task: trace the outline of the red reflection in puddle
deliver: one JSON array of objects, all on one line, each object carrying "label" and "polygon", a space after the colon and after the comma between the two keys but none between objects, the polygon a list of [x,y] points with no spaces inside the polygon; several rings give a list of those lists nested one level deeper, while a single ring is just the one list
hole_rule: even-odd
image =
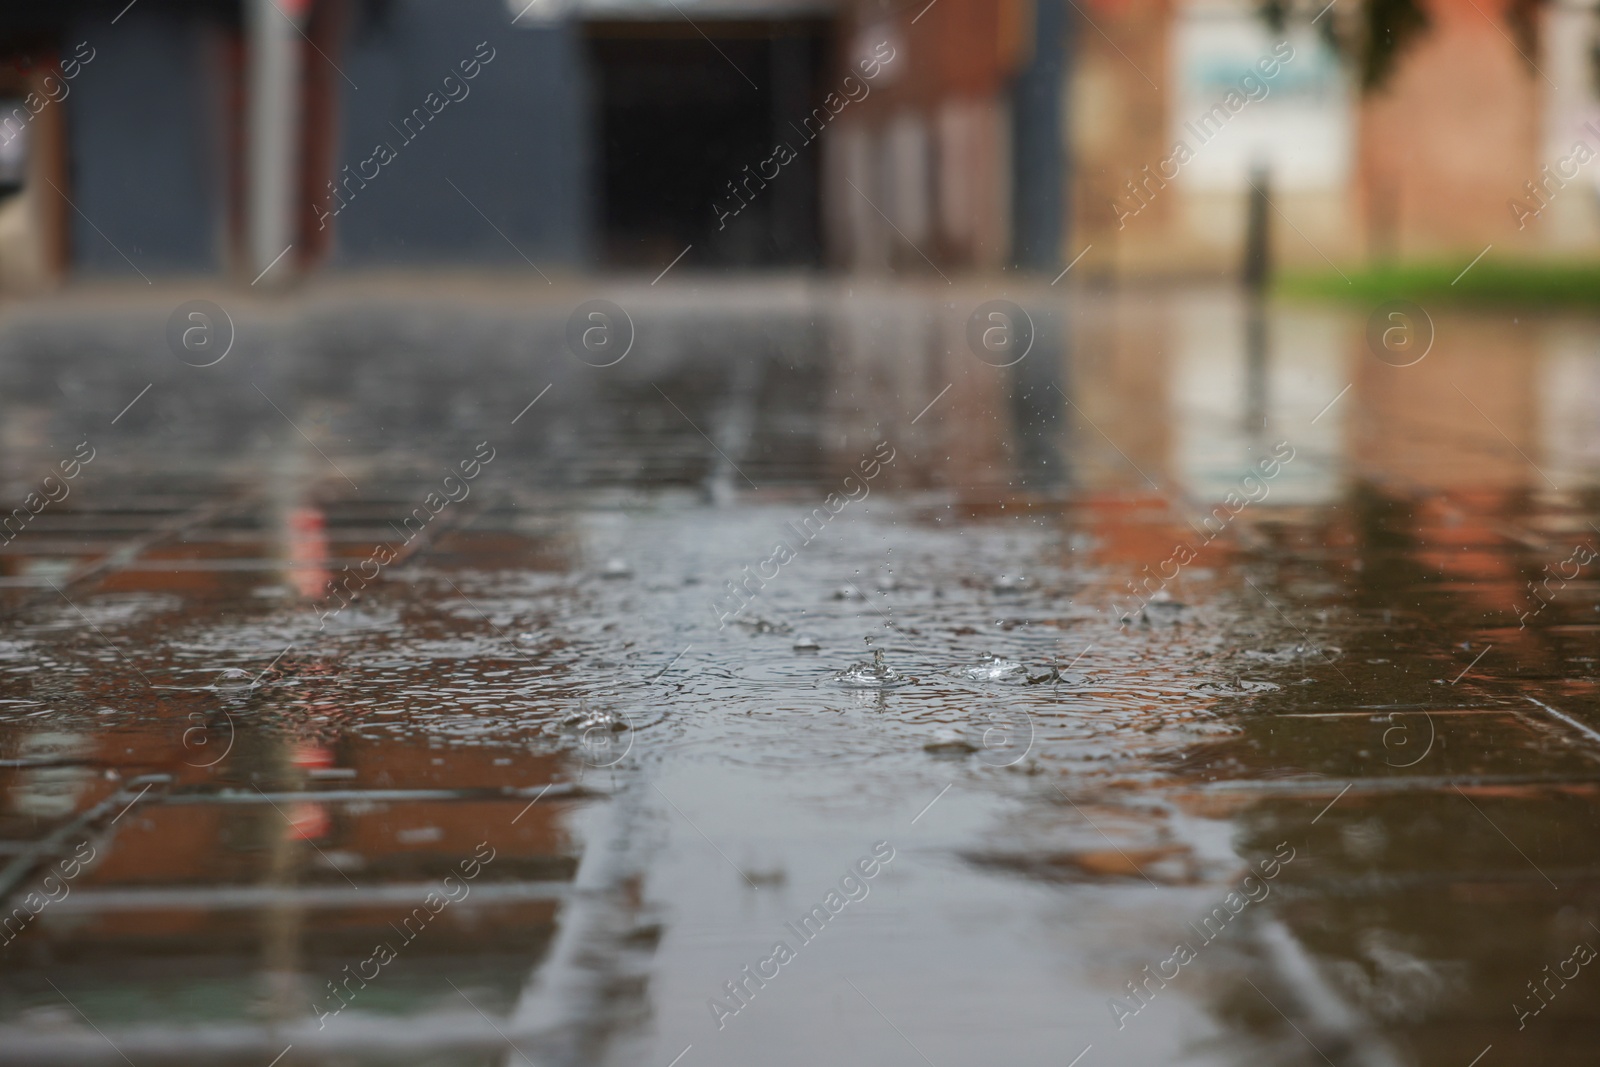
[{"label": "red reflection in puddle", "polygon": [[[323,805],[308,801],[302,801],[291,805],[288,813],[292,840],[316,840],[328,836],[331,828],[331,821]],[[335,761],[333,752],[327,747],[310,744],[299,744],[292,750],[291,763],[301,771],[330,768]]]},{"label": "red reflection in puddle", "polygon": [[322,596],[330,579],[330,572],[327,565],[330,558],[324,515],[320,509],[304,507],[290,509],[288,516],[288,548],[290,577],[298,594],[304,598],[315,599]]}]

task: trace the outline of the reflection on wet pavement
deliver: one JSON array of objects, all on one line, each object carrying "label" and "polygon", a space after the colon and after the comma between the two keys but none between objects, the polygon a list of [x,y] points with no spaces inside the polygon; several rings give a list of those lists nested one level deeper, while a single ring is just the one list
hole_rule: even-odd
[{"label": "reflection on wet pavement", "polygon": [[[0,322],[0,461],[10,519],[0,535],[0,883],[8,895],[0,951],[0,1061],[17,1063],[396,1064],[1338,1064],[1590,1063],[1597,1036],[1590,946],[1600,944],[1600,709],[1596,703],[1600,324],[1579,318],[1439,316],[1436,350],[1416,366],[1392,368],[1368,354],[1359,317],[1319,308],[1249,310],[1223,291],[1112,295],[755,284],[706,292],[615,287],[638,333],[621,363],[588,367],[566,349],[567,314],[593,292],[530,301],[512,289],[341,291],[231,309],[238,347],[217,367],[189,368],[164,351],[169,300],[65,297]],[[1028,309],[1034,347],[1012,367],[976,359],[966,340],[971,309],[1002,294]]]}]

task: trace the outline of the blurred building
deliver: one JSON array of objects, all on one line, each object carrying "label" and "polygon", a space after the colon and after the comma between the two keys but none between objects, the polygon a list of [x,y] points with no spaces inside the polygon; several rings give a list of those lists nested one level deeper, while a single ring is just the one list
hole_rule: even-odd
[{"label": "blurred building", "polygon": [[[1502,256],[1592,255],[1600,246],[1600,163],[1600,98],[1595,67],[1600,28],[1591,5],[1493,0],[1418,0],[1384,5],[1316,2],[1264,6],[1242,0],[1084,0],[1085,16],[1100,32],[1082,33],[1071,83],[1074,221],[1082,242],[1096,245],[1088,265],[1113,275],[1213,271],[1241,261],[1252,180],[1270,197],[1273,259],[1279,264],[1317,268],[1397,260],[1470,259],[1492,243]],[[1269,6],[1285,13],[1281,26],[1270,25]]]},{"label": "blurred building", "polygon": [[1252,182],[1270,200],[1275,261],[1294,263],[1317,259],[1316,248],[1339,260],[1356,252],[1348,237],[1357,207],[1352,176],[1356,119],[1352,88],[1334,52],[1312,26],[1291,22],[1281,33],[1271,29],[1256,4],[1224,0],[1096,0],[1086,14],[1102,31],[1084,34],[1071,92],[1076,139],[1075,218],[1083,243],[1097,246],[1089,265],[1115,274],[1234,270],[1242,259]]},{"label": "blurred building", "polygon": [[[1059,252],[1061,221],[1059,94],[1063,33],[1059,5],[1011,0],[944,0],[921,13],[822,0],[221,0],[140,0],[0,9],[7,61],[0,87],[9,120],[0,119],[0,285],[27,286],[59,276],[226,272],[242,279],[281,279],[316,268],[467,264],[550,270],[588,266],[660,268],[689,248],[689,266],[1004,266],[1020,256],[1049,267]],[[1052,46],[1040,57],[1032,42],[1035,18],[1047,19]]]},{"label": "blurred building", "polygon": [[1369,78],[1349,45],[1378,24],[1371,4],[1289,5],[1276,25],[1250,0],[526,0],[86,0],[49,6],[0,2],[0,288],[22,289],[65,276],[219,273],[271,283],[321,269],[467,265],[534,271],[619,268],[814,267],[935,276],[1018,267],[1055,273],[1086,250],[1085,275],[1233,274],[1242,258],[1251,195],[1267,197],[1274,263],[1320,267],[1391,258],[1472,255],[1491,241],[1506,251],[1584,253],[1600,242],[1599,164],[1571,158],[1579,141],[1600,153],[1600,108],[1594,88],[1595,12],[1572,4],[1484,0],[1416,0],[1414,32],[1397,38],[1382,78]]},{"label": "blurred building", "polygon": [[[16,67],[9,88],[20,97],[54,80],[56,97],[23,125],[27,179],[0,212],[1,259],[18,277],[59,272],[129,276],[228,271],[249,281],[273,263],[280,276],[326,264],[367,265],[438,258],[521,263],[508,239],[547,259],[581,260],[587,249],[586,206],[589,161],[578,133],[585,84],[578,35],[561,29],[515,26],[503,0],[455,0],[449,3],[364,0],[127,0],[114,4],[61,4],[49,12],[13,10],[4,17]],[[383,166],[372,162],[380,141],[389,145]],[[70,81],[63,64],[83,55]]]}]

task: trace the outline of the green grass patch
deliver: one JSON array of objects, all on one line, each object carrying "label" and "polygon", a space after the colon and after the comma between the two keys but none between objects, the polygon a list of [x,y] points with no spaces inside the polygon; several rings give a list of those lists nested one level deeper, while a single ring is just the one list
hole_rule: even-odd
[{"label": "green grass patch", "polygon": [[1344,272],[1287,272],[1279,277],[1274,288],[1278,296],[1355,301],[1370,303],[1402,298],[1419,303],[1434,302],[1529,305],[1600,306],[1600,263],[1541,263],[1494,260],[1492,252],[1464,273],[1465,262],[1445,264],[1403,264]]}]

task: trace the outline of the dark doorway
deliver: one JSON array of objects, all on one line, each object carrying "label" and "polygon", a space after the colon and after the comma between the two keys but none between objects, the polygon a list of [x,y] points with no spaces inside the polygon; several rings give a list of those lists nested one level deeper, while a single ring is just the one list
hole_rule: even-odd
[{"label": "dark doorway", "polygon": [[[683,264],[701,266],[812,266],[820,262],[819,159],[816,145],[801,147],[788,125],[808,113],[817,98],[829,31],[826,22],[810,21],[699,22],[699,30],[685,23],[625,22],[590,23],[585,30],[596,84],[598,203],[604,265],[615,267],[664,266],[692,244]],[[734,216],[725,210],[736,202],[728,187],[769,159],[780,140],[797,146],[797,155]]]}]

